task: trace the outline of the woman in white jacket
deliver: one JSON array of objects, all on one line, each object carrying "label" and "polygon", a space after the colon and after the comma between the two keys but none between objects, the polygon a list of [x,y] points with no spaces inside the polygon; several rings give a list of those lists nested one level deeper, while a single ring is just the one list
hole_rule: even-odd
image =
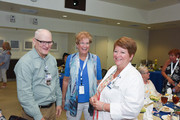
[{"label": "woman in white jacket", "polygon": [[114,43],[113,57],[116,65],[115,65],[110,68],[105,76],[99,85],[97,89],[97,93],[94,96],[90,98],[90,102],[93,106],[95,110],[93,118],[97,120],[113,120],[132,119],[136,119],[143,105],[144,97],[144,84],[141,75],[130,63],[134,56],[137,48],[135,41],[130,38],[126,37],[122,37]]}]

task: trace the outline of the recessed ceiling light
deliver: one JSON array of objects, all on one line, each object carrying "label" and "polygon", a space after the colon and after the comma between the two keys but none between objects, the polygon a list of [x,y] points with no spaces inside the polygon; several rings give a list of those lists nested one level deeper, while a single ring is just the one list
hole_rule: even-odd
[{"label": "recessed ceiling light", "polygon": [[139,27],[139,25],[133,24],[128,26],[135,27]]},{"label": "recessed ceiling light", "polygon": [[65,18],[68,16],[66,15],[61,16],[64,18]]},{"label": "recessed ceiling light", "polygon": [[37,2],[37,0],[30,0],[33,2]]},{"label": "recessed ceiling light", "polygon": [[155,2],[157,0],[148,0],[151,2]]},{"label": "recessed ceiling light", "polygon": [[119,25],[121,23],[118,22],[117,24]]},{"label": "recessed ceiling light", "polygon": [[95,18],[91,18],[89,19],[88,20],[88,21],[95,22],[101,22],[103,20]]}]

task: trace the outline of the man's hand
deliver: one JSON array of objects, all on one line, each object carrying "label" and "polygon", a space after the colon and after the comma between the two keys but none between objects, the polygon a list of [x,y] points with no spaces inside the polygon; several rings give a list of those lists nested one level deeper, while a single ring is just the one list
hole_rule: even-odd
[{"label": "man's hand", "polygon": [[41,120],[45,120],[43,117]]},{"label": "man's hand", "polygon": [[62,107],[61,106],[57,106],[56,109],[56,116],[60,117],[58,116],[60,116],[62,111]]}]

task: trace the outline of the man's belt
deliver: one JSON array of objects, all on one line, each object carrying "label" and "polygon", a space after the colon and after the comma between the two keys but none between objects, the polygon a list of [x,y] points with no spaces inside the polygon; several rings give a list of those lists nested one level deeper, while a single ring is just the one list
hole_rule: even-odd
[{"label": "man's belt", "polygon": [[51,103],[47,105],[39,105],[39,108],[47,108],[51,107],[54,103]]}]

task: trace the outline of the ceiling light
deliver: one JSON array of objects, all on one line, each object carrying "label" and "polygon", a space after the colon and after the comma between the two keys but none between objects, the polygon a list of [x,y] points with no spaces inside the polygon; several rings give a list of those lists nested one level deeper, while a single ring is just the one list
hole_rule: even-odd
[{"label": "ceiling light", "polygon": [[91,18],[89,19],[88,20],[88,21],[95,22],[101,22],[103,20],[95,18]]},{"label": "ceiling light", "polygon": [[30,0],[33,2],[37,2],[37,0]]},{"label": "ceiling light", "polygon": [[66,15],[61,16],[64,18],[65,18],[68,16]]},{"label": "ceiling light", "polygon": [[78,6],[79,4],[78,0],[74,0],[73,2],[73,6]]},{"label": "ceiling light", "polygon": [[118,22],[117,24],[119,25],[121,23]]},{"label": "ceiling light", "polygon": [[139,25],[135,24],[130,25],[128,26],[135,27],[139,27]]},{"label": "ceiling light", "polygon": [[152,27],[147,27],[149,29]]},{"label": "ceiling light", "polygon": [[155,2],[157,0],[148,0],[151,2]]}]

